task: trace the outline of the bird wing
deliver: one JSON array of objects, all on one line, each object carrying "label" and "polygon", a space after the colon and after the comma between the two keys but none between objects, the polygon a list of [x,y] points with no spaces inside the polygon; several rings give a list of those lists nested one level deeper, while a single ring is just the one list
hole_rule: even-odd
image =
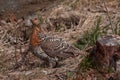
[{"label": "bird wing", "polygon": [[46,52],[46,53],[51,55],[51,54],[55,56],[59,54],[56,54],[61,51],[62,51],[70,45],[66,43],[68,42],[64,41],[62,38],[54,37],[56,36],[45,35],[43,36],[42,34],[41,38],[42,40],[40,44],[42,49]]},{"label": "bird wing", "polygon": [[56,37],[47,35],[47,37],[46,35],[43,39],[42,37],[41,47],[42,47],[49,50],[54,51],[58,50],[58,49],[62,48],[67,45],[69,45],[61,38]]},{"label": "bird wing", "polygon": [[42,39],[40,45],[44,52],[51,57],[56,57],[65,58],[72,57],[79,53],[79,49],[77,49],[74,47],[70,45],[64,40],[61,38],[47,35],[45,35],[43,36],[42,34],[41,39]]}]

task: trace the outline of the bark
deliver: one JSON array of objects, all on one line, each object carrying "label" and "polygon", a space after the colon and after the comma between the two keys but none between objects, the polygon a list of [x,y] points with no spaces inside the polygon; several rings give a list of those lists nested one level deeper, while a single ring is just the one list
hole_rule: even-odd
[{"label": "bark", "polygon": [[113,69],[117,70],[116,69],[116,65],[117,67],[116,61],[120,59],[120,36],[113,35],[111,36],[105,36],[98,38],[97,42],[96,43],[96,50],[95,57],[98,64],[103,67],[107,67]]}]

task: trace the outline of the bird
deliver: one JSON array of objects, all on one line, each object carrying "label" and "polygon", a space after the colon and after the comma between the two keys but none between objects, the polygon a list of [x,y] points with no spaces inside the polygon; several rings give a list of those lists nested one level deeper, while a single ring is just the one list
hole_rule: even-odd
[{"label": "bird", "polygon": [[57,36],[49,35],[51,34],[46,34],[45,32],[40,25],[39,22],[38,18],[34,18],[32,19],[31,20],[32,24],[33,22],[33,26],[32,33],[30,39],[30,48],[34,55],[41,59],[49,64],[50,67],[56,67],[58,63],[59,60],[63,60],[69,58],[69,57],[73,57],[77,56],[81,54],[81,50],[73,46],[68,43],[64,39]]}]

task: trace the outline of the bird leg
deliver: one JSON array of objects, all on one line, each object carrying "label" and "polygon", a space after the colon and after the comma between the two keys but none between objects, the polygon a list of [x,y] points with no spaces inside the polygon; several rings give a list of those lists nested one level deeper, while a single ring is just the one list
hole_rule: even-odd
[{"label": "bird leg", "polygon": [[35,54],[37,57],[46,62],[47,65],[51,68],[56,67],[57,63],[55,59],[54,58],[50,58],[46,53],[43,52]]},{"label": "bird leg", "polygon": [[43,51],[42,50],[40,46],[36,46],[35,48],[34,46],[33,54],[37,57],[46,62],[49,66],[50,67],[56,67],[57,63],[57,61],[53,58],[52,58],[49,56]]}]

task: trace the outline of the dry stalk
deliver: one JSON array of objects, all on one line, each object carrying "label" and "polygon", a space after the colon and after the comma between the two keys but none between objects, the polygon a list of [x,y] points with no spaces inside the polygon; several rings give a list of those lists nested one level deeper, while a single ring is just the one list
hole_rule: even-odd
[{"label": "dry stalk", "polygon": [[1,38],[2,41],[3,37],[4,39],[7,34],[7,30],[4,30],[4,33],[2,37]]},{"label": "dry stalk", "polygon": [[105,0],[103,0],[103,2],[105,9],[107,13],[107,16],[109,20],[111,27],[113,34],[115,34],[112,22],[111,17],[110,18],[109,12],[105,3]]}]

